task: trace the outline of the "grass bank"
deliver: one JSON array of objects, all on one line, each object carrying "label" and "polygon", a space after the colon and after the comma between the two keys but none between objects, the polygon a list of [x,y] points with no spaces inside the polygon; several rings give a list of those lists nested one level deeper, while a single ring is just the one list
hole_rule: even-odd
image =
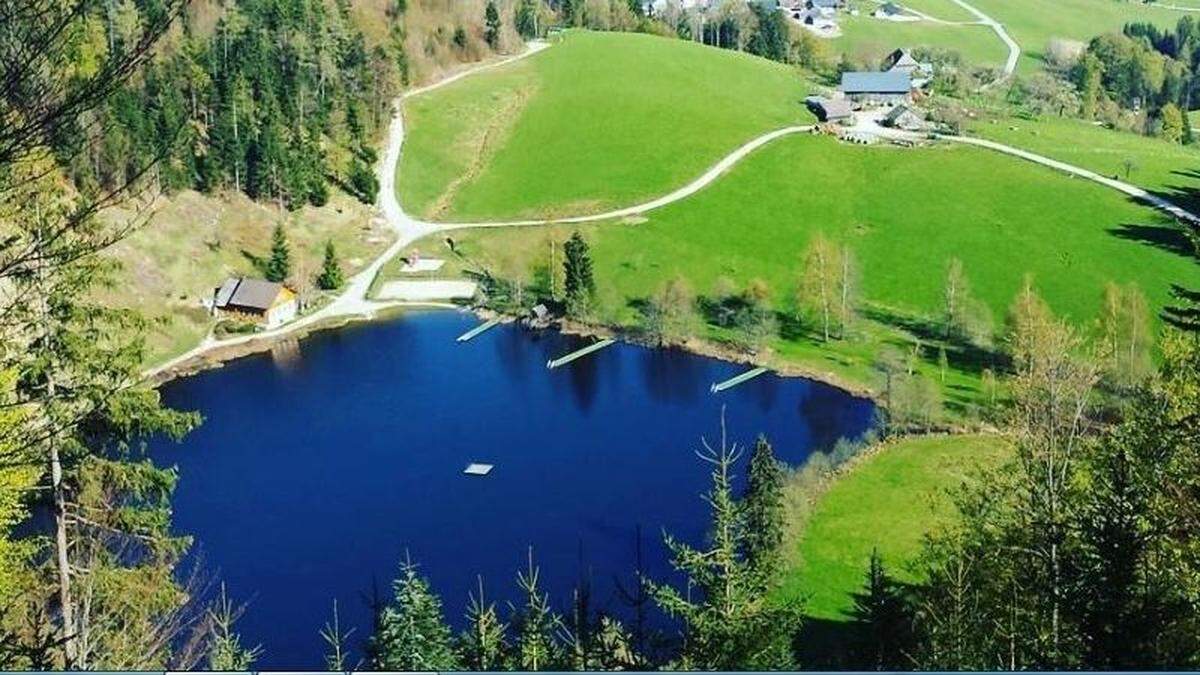
[{"label": "grass bank", "polygon": [[979,470],[997,467],[1010,455],[1011,449],[999,436],[965,435],[938,437],[913,437],[883,444],[848,465],[812,500],[812,487],[794,478],[787,486],[792,527],[785,542],[785,569],[778,593],[781,597],[806,599],[807,612],[814,619],[844,621],[853,607],[853,594],[861,589],[872,548],[877,548],[890,573],[902,581],[920,581],[910,564],[919,553],[924,536],[954,518],[950,490],[971,481]]},{"label": "grass bank", "polygon": [[660,195],[688,181],[744,142],[766,131],[812,119],[802,103],[810,88],[791,67],[733,51],[715,49],[685,41],[638,34],[571,32],[554,48],[502,69],[409,99],[405,105],[408,134],[401,163],[400,200],[410,212],[441,220],[485,220],[598,212]]},{"label": "grass bank", "polygon": [[[629,328],[640,322],[639,304],[670,279],[682,276],[698,294],[709,294],[722,276],[740,286],[760,278],[771,288],[771,302],[782,316],[792,315],[806,245],[818,232],[852,249],[861,271],[863,316],[855,339],[824,344],[803,331],[786,332],[772,343],[774,365],[792,364],[827,380],[877,385],[872,362],[886,344],[908,349],[914,336],[936,344],[932,320],[940,311],[947,264],[954,256],[962,260],[974,294],[989,306],[998,326],[1027,273],[1053,308],[1086,330],[1098,313],[1105,282],[1137,283],[1156,310],[1167,302],[1170,282],[1200,283],[1194,261],[1145,234],[1173,232],[1157,213],[1101,186],[982,149],[944,146],[916,149],[846,145],[827,137],[791,136],[760,149],[703,192],[638,219],[589,226],[463,231],[453,235],[468,265],[508,279],[530,279],[550,262],[551,245],[578,229],[591,241],[598,291],[595,313],[597,321]],[[951,407],[967,405],[979,396],[980,355],[947,345],[950,372],[942,380],[936,347],[926,348],[920,369],[938,380]],[[724,337],[719,330],[705,326],[703,336],[717,341]]]},{"label": "grass bank", "polygon": [[[393,240],[393,233],[375,220],[372,209],[343,194],[335,192],[325,207],[306,207],[285,215],[273,206],[256,203],[241,195],[209,196],[185,190],[163,200],[145,226],[106,252],[122,265],[114,286],[101,292],[100,299],[113,306],[137,309],[152,322],[147,339],[147,364],[162,363],[198,345],[214,323],[201,304],[228,275],[260,276],[252,259],[269,253],[272,229],[283,221],[290,246],[294,281],[309,283],[319,270],[326,240],[333,241],[347,277],[363,268]],[[130,214],[118,209],[108,213],[106,217],[125,218]]]}]

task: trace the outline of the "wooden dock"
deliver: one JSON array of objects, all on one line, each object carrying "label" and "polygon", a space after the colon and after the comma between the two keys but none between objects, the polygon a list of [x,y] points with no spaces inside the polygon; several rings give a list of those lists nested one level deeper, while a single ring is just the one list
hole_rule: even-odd
[{"label": "wooden dock", "polygon": [[605,338],[585,347],[555,359],[547,361],[547,369],[554,369],[587,355],[611,345],[615,343],[615,339]]},{"label": "wooden dock", "polygon": [[768,369],[764,367],[757,367],[722,382],[712,384],[710,388],[711,393],[718,393],[743,383],[768,372]]},{"label": "wooden dock", "polygon": [[456,338],[456,342],[466,342],[501,323],[500,319],[496,318],[497,319],[492,319],[470,330]]}]

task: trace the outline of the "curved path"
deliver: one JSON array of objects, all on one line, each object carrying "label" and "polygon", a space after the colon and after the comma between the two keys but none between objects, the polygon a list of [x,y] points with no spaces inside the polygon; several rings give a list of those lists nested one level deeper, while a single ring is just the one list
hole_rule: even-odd
[{"label": "curved path", "polygon": [[[639,215],[692,196],[709,185],[755,150],[784,136],[813,131],[812,125],[791,126],[766,133],[749,141],[732,152],[690,183],[666,195],[644,203],[602,213],[563,218],[463,223],[436,223],[419,220],[406,213],[397,199],[396,180],[404,138],[403,118],[399,103],[405,98],[422,94],[476,73],[501,66],[532,55],[547,47],[546,43],[532,43],[529,50],[519,55],[466,70],[434,84],[407,92],[398,100],[389,133],[387,147],[377,171],[380,184],[379,208],[386,221],[396,234],[396,240],[367,267],[352,277],[342,293],[321,309],[276,329],[219,340],[210,335],[195,348],[144,372],[146,378],[152,378],[214,350],[270,340],[335,320],[371,319],[381,309],[402,306],[447,306],[443,303],[376,301],[368,299],[370,288],[381,269],[412,242],[434,233],[460,229],[590,223]],[[938,135],[939,139],[976,146],[1007,154],[1092,181],[1128,195],[1181,220],[1200,224],[1199,216],[1140,187],[1104,176],[1092,171],[997,142],[971,137]],[[924,139],[923,135],[880,127],[872,122],[858,125],[857,131],[886,138],[916,141]]]},{"label": "curved path", "polygon": [[[1002,80],[1013,75],[1020,55],[1020,47],[1007,32],[1001,23],[993,19],[964,0],[951,0],[956,4],[979,19],[979,23],[990,27],[1005,44],[1008,48],[1009,54],[1004,67]],[[1001,80],[990,83],[988,86],[994,85]]]}]

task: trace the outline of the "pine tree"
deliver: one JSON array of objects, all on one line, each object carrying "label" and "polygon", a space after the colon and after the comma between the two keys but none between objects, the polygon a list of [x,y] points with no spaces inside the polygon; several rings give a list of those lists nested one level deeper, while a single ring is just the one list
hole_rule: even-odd
[{"label": "pine tree", "polygon": [[533,563],[532,548],[528,555],[528,566],[526,572],[518,572],[518,584],[525,597],[524,605],[514,620],[516,640],[511,658],[511,669],[531,671],[559,669],[563,661],[561,648],[555,637],[555,632],[561,625],[561,619],[550,608],[548,596],[539,589],[539,570]]},{"label": "pine tree", "polygon": [[784,468],[775,456],[772,447],[765,437],[759,436],[751,456],[747,491],[743,501],[746,532],[745,543],[747,561],[762,577],[764,582],[770,581],[778,569],[783,538],[784,518],[783,490],[784,482]]},{"label": "pine tree", "polygon": [[903,670],[913,667],[905,652],[910,649],[912,620],[899,586],[887,573],[877,549],[872,549],[867,575],[863,590],[855,594],[852,615],[859,629],[860,640],[855,667],[870,670]]},{"label": "pine tree", "polygon": [[681,619],[684,625],[685,641],[678,666],[683,669],[708,670],[787,670],[796,667],[791,644],[801,622],[802,612],[797,604],[767,602],[759,575],[745,559],[746,537],[744,514],[733,496],[733,468],[743,453],[741,449],[726,442],[723,420],[721,444],[715,448],[705,441],[700,457],[712,466],[712,486],[704,498],[711,510],[711,526],[706,550],[697,549],[668,535],[665,542],[672,555],[673,567],[688,578],[686,594],[667,584],[651,583],[651,594],[660,608],[670,616]]},{"label": "pine tree", "polygon": [[500,15],[494,0],[488,0],[485,10],[485,39],[489,46],[494,50],[498,49],[501,31],[501,22]]},{"label": "pine tree", "polygon": [[590,306],[595,290],[592,262],[589,245],[579,232],[575,232],[564,246],[564,287],[568,311],[576,315],[584,314]]},{"label": "pine tree", "polygon": [[534,0],[520,0],[517,7],[514,21],[517,32],[525,39],[537,38],[537,7]]},{"label": "pine tree", "polygon": [[250,671],[261,650],[257,647],[248,649],[242,646],[240,636],[232,629],[238,613],[228,598],[224,584],[222,584],[216,608],[209,610],[208,615],[211,642],[208,657],[208,669],[214,671]]},{"label": "pine tree", "polygon": [[458,648],[463,660],[462,665],[469,670],[480,671],[496,670],[503,665],[507,647],[506,642],[507,625],[499,619],[494,604],[485,602],[482,577],[478,577],[478,595],[471,593],[466,617],[468,626],[459,637]]},{"label": "pine tree", "polygon": [[286,281],[291,271],[290,251],[282,223],[276,225],[272,235],[272,243],[270,253],[263,270],[267,280],[281,283]]},{"label": "pine tree", "polygon": [[399,578],[393,583],[394,595],[393,602],[385,607],[379,617],[377,631],[370,644],[373,666],[380,670],[441,671],[458,669],[458,662],[453,648],[450,628],[444,622],[441,601],[431,590],[427,581],[418,574],[415,565],[407,560],[401,565]]},{"label": "pine tree", "polygon": [[332,239],[326,243],[322,268],[316,280],[319,288],[323,290],[335,290],[341,287],[344,282],[343,273],[337,258],[336,251]]}]

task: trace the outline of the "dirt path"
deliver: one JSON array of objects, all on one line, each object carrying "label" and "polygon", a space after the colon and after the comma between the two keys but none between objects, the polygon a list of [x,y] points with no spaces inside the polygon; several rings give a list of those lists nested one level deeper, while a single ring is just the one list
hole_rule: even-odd
[{"label": "dirt path", "polygon": [[988,84],[988,87],[1012,76],[1015,70],[1021,52],[1019,46],[1007,32],[1001,23],[993,19],[964,0],[951,0],[956,4],[979,19],[979,23],[990,27],[1008,48],[1009,54],[1004,67],[1004,75],[1002,79]]}]

